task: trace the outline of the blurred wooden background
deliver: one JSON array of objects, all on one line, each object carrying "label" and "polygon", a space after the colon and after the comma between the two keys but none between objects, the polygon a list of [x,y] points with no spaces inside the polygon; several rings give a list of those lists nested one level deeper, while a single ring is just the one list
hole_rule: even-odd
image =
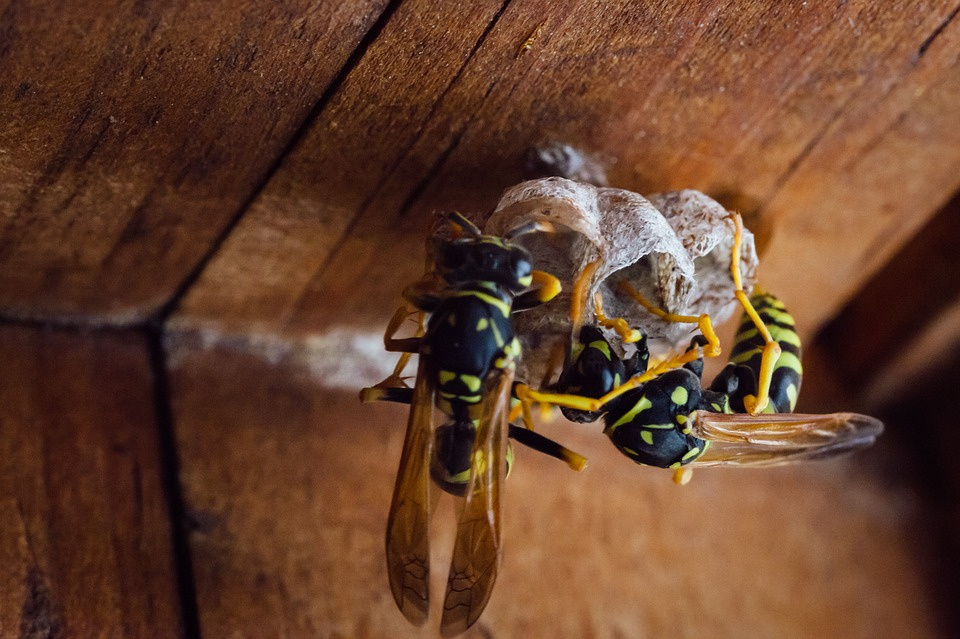
[{"label": "blurred wooden background", "polygon": [[762,242],[762,282],[788,302],[810,347],[802,410],[856,409],[886,418],[889,428],[878,447],[848,460],[769,471],[699,471],[691,485],[678,490],[662,472],[634,467],[592,429],[556,422],[547,431],[590,457],[592,466],[580,476],[536,455],[522,455],[508,486],[506,559],[491,604],[470,636],[521,637],[956,637],[960,474],[951,462],[960,349],[960,9],[958,0],[782,3],[773,0],[664,2],[372,0],[196,3],[111,0],[84,6],[0,1],[0,609],[0,636],[372,637],[433,636],[408,626],[392,603],[383,569],[382,536],[406,416],[400,406],[359,406],[355,388],[376,380],[393,361],[380,352],[380,335],[404,285],[420,274],[424,232],[435,211],[457,209],[483,220],[504,188],[530,176],[525,160],[530,150],[552,142],[571,145],[600,162],[611,185],[643,192],[695,187],[741,209]]}]

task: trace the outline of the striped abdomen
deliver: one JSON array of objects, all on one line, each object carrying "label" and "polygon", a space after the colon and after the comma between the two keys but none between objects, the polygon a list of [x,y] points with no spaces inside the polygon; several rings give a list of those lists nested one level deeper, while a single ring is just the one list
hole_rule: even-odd
[{"label": "striped abdomen", "polygon": [[[756,293],[751,298],[751,302],[775,341],[779,342],[782,352],[775,365],[770,388],[770,402],[764,412],[786,413],[794,411],[801,384],[802,372],[800,339],[795,330],[794,320],[785,307],[776,297],[768,293]],[[731,409],[736,412],[746,412],[742,399],[748,395],[756,395],[762,355],[765,343],[763,337],[749,316],[743,313],[728,364],[712,383],[711,390],[723,392],[729,396]]]}]

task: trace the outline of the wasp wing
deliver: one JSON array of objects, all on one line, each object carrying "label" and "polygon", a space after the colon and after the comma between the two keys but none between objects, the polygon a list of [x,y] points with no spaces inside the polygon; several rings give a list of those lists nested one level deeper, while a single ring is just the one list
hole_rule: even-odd
[{"label": "wasp wing", "polygon": [[410,622],[421,626],[427,619],[429,603],[429,549],[428,534],[430,515],[430,479],[429,466],[432,453],[434,422],[434,375],[430,374],[425,358],[421,358],[415,383],[403,450],[398,470],[386,532],[386,551],[388,574],[392,593],[399,609]]},{"label": "wasp wing", "polygon": [[507,471],[507,458],[508,420],[513,370],[508,369],[493,375],[487,382],[471,460],[471,475],[459,520],[441,622],[441,635],[450,636],[463,632],[478,619],[490,598],[499,567],[502,554],[501,521],[501,487]]},{"label": "wasp wing", "polygon": [[698,467],[727,464],[762,466],[831,458],[870,446],[882,432],[883,424],[875,418],[853,413],[811,414],[792,413],[751,415],[745,414],[724,414],[699,411],[693,425],[693,434],[710,442],[710,447],[694,462]]}]

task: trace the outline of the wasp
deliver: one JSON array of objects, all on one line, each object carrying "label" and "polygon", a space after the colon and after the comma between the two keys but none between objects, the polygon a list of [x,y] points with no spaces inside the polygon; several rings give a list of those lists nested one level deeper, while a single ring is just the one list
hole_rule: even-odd
[{"label": "wasp", "polygon": [[[518,393],[526,402],[537,401],[560,406],[571,421],[590,422],[603,418],[604,432],[621,453],[640,464],[673,469],[676,483],[689,482],[688,464],[703,466],[730,464],[767,465],[830,457],[871,445],[883,430],[883,424],[872,417],[851,413],[817,415],[793,413],[802,381],[801,346],[793,320],[781,301],[769,293],[760,292],[749,298],[743,290],[739,269],[739,248],[743,225],[739,215],[733,213],[734,239],[731,270],[737,299],[744,309],[729,362],[708,388],[702,386],[703,357],[720,355],[719,343],[708,316],[691,317],[668,314],[650,305],[627,282],[619,288],[667,321],[698,322],[702,333],[693,338],[688,349],[649,370],[645,339],[641,334],[634,355],[627,359],[620,358],[597,325],[580,327],[563,372],[551,392],[538,392],[523,386]],[[595,313],[599,325],[615,329],[627,342],[625,328],[603,315],[598,298]]]},{"label": "wasp", "polygon": [[[482,234],[478,228],[457,212],[447,216],[457,236],[439,243],[435,250],[435,275],[442,283],[411,285],[403,294],[422,321],[415,337],[397,339],[396,333],[411,311],[402,306],[388,325],[384,340],[386,350],[404,353],[393,375],[379,385],[361,390],[362,401],[384,400],[409,403],[411,407],[387,525],[386,552],[389,581],[396,604],[407,619],[419,626],[426,621],[429,607],[429,524],[432,506],[431,482],[447,492],[463,497],[441,619],[441,634],[450,635],[464,631],[477,620],[490,598],[502,555],[501,522],[502,482],[510,466],[509,437],[565,461],[574,468],[583,468],[583,458],[536,433],[508,424],[515,368],[521,349],[511,321],[511,313],[547,302],[559,292],[559,281],[549,274],[533,270],[531,255],[514,241],[530,232],[552,230],[548,223],[534,222],[517,228],[502,237]],[[404,385],[399,375],[410,354],[420,354],[414,387]],[[443,425],[435,426],[435,406],[445,418]]]}]

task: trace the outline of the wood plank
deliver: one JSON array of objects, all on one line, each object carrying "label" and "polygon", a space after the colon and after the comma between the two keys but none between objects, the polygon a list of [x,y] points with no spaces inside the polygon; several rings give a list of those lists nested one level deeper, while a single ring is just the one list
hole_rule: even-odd
[{"label": "wood plank", "polygon": [[798,159],[795,169],[766,207],[779,222],[770,247],[764,278],[789,300],[795,298],[801,303],[795,310],[796,320],[811,334],[833,316],[896,252],[960,190],[960,133],[955,125],[960,117],[960,21],[956,7],[942,24],[900,58],[894,58],[904,72],[896,79],[866,84],[831,122],[816,145]]},{"label": "wood plank", "polygon": [[[933,3],[920,15],[906,3],[849,2],[837,7],[772,3],[673,3],[640,9],[635,3],[523,3],[495,12],[483,2],[470,11],[424,1],[404,3],[330,104],[259,197],[185,301],[175,326],[211,329],[209,335],[244,332],[317,338],[340,331],[376,331],[391,311],[400,289],[421,271],[422,241],[433,211],[448,209],[478,212],[492,208],[501,189],[523,178],[523,156],[534,145],[556,138],[605,159],[612,184],[648,191],[688,186],[758,204],[757,226],[773,228],[773,243],[764,264],[763,280],[787,300],[808,337],[880,263],[879,259],[908,238],[959,184],[960,143],[951,124],[960,113],[956,68],[959,33],[953,2]],[[518,57],[517,48],[541,21],[545,26],[531,50]],[[421,84],[404,81],[423,73]],[[354,143],[373,134],[370,145]]]},{"label": "wood plank", "polygon": [[150,3],[115,0],[90,6],[53,6],[49,3],[0,2],[0,73],[7,80],[0,96],[0,250],[0,316],[86,323],[126,324],[147,318],[166,302],[209,252],[256,189],[385,6],[386,0],[322,3],[294,0],[282,3],[241,2],[211,6],[186,1]]},{"label": "wood plank", "polygon": [[[924,524],[915,491],[888,474],[901,463],[898,449],[882,447],[843,461],[765,471],[697,471],[692,484],[678,489],[661,470],[641,469],[619,455],[596,429],[557,421],[543,431],[590,457],[590,468],[578,475],[551,459],[520,449],[507,489],[504,565],[490,604],[477,626],[465,636],[697,636],[940,637],[934,587],[926,583],[925,554],[933,530]],[[170,340],[171,384],[186,501],[195,525],[190,537],[203,636],[271,636],[436,637],[437,617],[423,631],[408,625],[393,603],[384,573],[383,532],[406,420],[403,406],[359,406],[353,394],[330,393],[304,362],[292,357],[274,362],[227,347],[207,348],[197,339]],[[436,518],[435,560],[441,565],[452,543],[453,514],[444,500]]]},{"label": "wood plank", "polygon": [[[928,544],[937,559],[930,568],[931,577],[937,583],[946,636],[956,636],[960,630],[960,612],[955,605],[956,593],[960,591],[960,474],[954,462],[953,447],[957,426],[956,410],[953,402],[944,400],[956,396],[956,374],[960,361],[960,304],[956,304],[947,313],[952,321],[953,340],[947,344],[937,337],[937,325],[929,327],[922,339],[929,333],[942,348],[939,352],[921,349],[919,353],[907,352],[903,370],[894,369],[893,364],[881,373],[861,401],[888,424],[887,435],[893,444],[910,453],[914,463],[898,467],[898,475],[914,477],[923,482],[927,515],[932,533]],[[911,360],[917,355],[924,358],[922,367]]]},{"label": "wood plank", "polygon": [[[364,268],[372,250],[385,250],[379,245],[390,232],[392,251],[380,257],[408,279],[421,271],[422,217],[412,220],[404,236],[398,227],[397,200],[385,207],[380,194],[385,192],[402,199],[413,184],[430,173],[435,159],[412,150],[424,137],[423,128],[440,123],[453,132],[471,118],[473,94],[483,89],[473,82],[466,100],[450,97],[452,91],[463,91],[460,78],[498,19],[503,2],[473,1],[461,6],[427,0],[403,2],[298,146],[250,208],[251,223],[242,223],[218,253],[215,265],[202,273],[198,291],[185,298],[181,315],[200,322],[209,318],[215,327],[230,325],[242,332],[269,332],[291,320],[304,304],[327,303],[307,298],[318,275],[324,272],[333,255],[358,248],[341,246],[345,234],[355,234],[357,242],[363,244],[355,254],[357,269],[337,265],[340,294],[334,304],[351,295],[358,281],[365,281]],[[375,280],[366,281],[363,289],[379,290]],[[403,180],[404,189],[387,184],[388,180]],[[364,213],[363,224],[357,228],[357,216]]]},{"label": "wood plank", "polygon": [[[932,370],[952,370],[952,363],[960,358],[960,301],[956,298],[952,304],[938,313],[919,331],[900,343],[897,355],[886,365],[873,372],[859,389],[859,401],[865,410],[877,410],[893,402],[913,403],[923,401],[921,397],[930,393],[921,387],[934,376]],[[949,374],[943,382],[947,383],[941,397],[954,397],[952,382],[955,386],[955,375]],[[846,383],[851,383],[853,379],[847,378]]]},{"label": "wood plank", "polygon": [[923,377],[926,369],[949,356],[954,345],[960,342],[960,264],[956,249],[960,244],[960,195],[957,195],[884,267],[869,281],[857,295],[817,337],[824,347],[835,354],[836,366],[849,388],[859,390],[860,399],[871,407],[891,402],[899,395],[909,393],[917,379]]},{"label": "wood plank", "polygon": [[3,566],[0,593],[0,636],[176,636],[183,628],[161,464],[151,373],[144,335],[127,333],[87,334],[5,326],[0,327],[0,360],[5,364],[0,389],[0,558]]}]

